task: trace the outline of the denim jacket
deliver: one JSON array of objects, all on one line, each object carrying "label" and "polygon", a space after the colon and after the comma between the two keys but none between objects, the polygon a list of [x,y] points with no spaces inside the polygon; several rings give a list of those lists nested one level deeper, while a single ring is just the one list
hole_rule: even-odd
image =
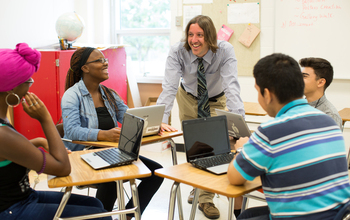
[{"label": "denim jacket", "polygon": [[[72,140],[93,141],[97,141],[97,136],[100,129],[98,129],[98,119],[94,103],[92,98],[82,79],[79,82],[75,84],[64,93],[61,103],[63,123],[64,129],[64,138]],[[117,122],[122,123],[123,118],[124,114],[128,108],[120,98],[117,94],[112,93],[117,101],[118,113],[115,112],[112,107],[109,103],[105,94],[100,84],[100,91],[106,107],[113,120],[116,127],[118,126]],[[74,151],[81,150],[85,147],[82,145],[75,144],[68,142],[64,142],[67,148]]]}]

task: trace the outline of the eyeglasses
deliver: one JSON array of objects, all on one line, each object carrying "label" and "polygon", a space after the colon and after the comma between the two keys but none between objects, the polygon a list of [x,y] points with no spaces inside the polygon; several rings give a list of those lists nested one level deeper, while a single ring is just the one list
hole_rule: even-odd
[{"label": "eyeglasses", "polygon": [[35,79],[31,78],[30,79],[25,82],[25,83],[29,83],[29,87],[31,87],[34,82],[34,80]]},{"label": "eyeglasses", "polygon": [[109,63],[108,58],[102,58],[92,61],[84,63],[87,64],[95,62],[99,62],[103,64],[107,62],[108,64],[108,61]]}]

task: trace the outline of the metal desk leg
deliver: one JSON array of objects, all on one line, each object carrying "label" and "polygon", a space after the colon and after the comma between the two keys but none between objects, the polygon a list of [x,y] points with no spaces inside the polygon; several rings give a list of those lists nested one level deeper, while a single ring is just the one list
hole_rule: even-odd
[{"label": "metal desk leg", "polygon": [[241,209],[241,213],[247,209],[248,204],[247,197],[243,196],[242,206]]},{"label": "metal desk leg", "polygon": [[[124,194],[123,189],[123,180],[118,180],[117,182],[116,180],[117,190],[118,205],[118,209],[120,210],[124,210],[125,208]],[[120,220],[126,220],[126,215],[122,214],[120,214],[119,217]]]},{"label": "metal desk leg", "polygon": [[68,201],[68,200],[70,197],[72,189],[72,187],[66,187],[65,191],[59,206],[53,219],[56,220],[58,220],[60,217]]},{"label": "metal desk leg", "polygon": [[228,215],[228,220],[233,220],[234,203],[233,200],[234,202],[233,198],[228,198],[229,200]]},{"label": "metal desk leg", "polygon": [[140,220],[141,218],[141,214],[139,198],[138,193],[137,186],[134,179],[130,180],[130,185],[132,194],[133,204],[135,208],[136,206],[135,215],[134,213],[135,219],[136,220]]},{"label": "metal desk leg", "polygon": [[172,220],[174,219],[174,215],[175,205],[176,196],[178,189],[179,184],[178,182],[174,182],[174,183],[171,189],[169,205],[168,220]]},{"label": "metal desk leg", "polygon": [[[182,200],[180,186],[178,186],[177,195],[177,202],[179,215],[179,219],[182,220],[184,219],[183,212],[182,204]],[[177,165],[177,160],[176,149],[176,145],[172,139],[169,139],[170,145],[171,143],[171,147],[172,155],[173,165]]]},{"label": "metal desk leg", "polygon": [[195,188],[193,202],[192,200],[192,205],[191,209],[190,218],[188,219],[193,220],[194,220],[196,211],[196,208],[198,204],[199,191],[198,188]]},{"label": "metal desk leg", "polygon": [[168,141],[169,141],[171,145],[171,149],[172,155],[173,165],[177,165],[178,164],[177,161],[176,149],[176,145],[172,139],[168,139]]}]

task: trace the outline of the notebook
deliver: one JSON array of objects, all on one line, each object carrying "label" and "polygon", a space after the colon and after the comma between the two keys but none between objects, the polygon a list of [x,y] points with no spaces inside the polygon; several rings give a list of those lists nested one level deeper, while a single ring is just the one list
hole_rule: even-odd
[{"label": "notebook", "polygon": [[165,105],[151,105],[153,106],[148,106],[135,108],[127,109],[127,111],[126,112],[144,119],[144,123],[143,136],[148,136],[156,134],[160,133],[159,132],[162,121],[163,115],[164,115]]},{"label": "notebook", "polygon": [[125,112],[123,120],[123,127],[122,125],[119,141],[118,148],[109,148],[105,150],[100,151],[81,155],[81,158],[87,163],[94,169],[99,169],[112,167],[125,165],[130,164],[138,159],[142,137],[142,135],[144,120],[136,116],[126,113]]},{"label": "notebook", "polygon": [[217,174],[223,174],[227,172],[228,166],[235,154],[231,152],[227,126],[227,121],[226,116],[216,116],[218,117],[201,118],[182,121],[184,142],[187,161],[196,167]]},{"label": "notebook", "polygon": [[219,115],[225,115],[227,118],[228,131],[229,135],[237,139],[238,139],[241,137],[250,137],[251,133],[242,115],[222,110],[216,109],[215,110],[218,116]]}]

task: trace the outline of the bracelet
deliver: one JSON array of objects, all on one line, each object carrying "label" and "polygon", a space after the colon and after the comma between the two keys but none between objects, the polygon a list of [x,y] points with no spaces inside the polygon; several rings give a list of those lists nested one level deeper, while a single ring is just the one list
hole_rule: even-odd
[{"label": "bracelet", "polygon": [[43,156],[43,164],[41,170],[38,172],[37,173],[38,175],[42,173],[43,173],[44,170],[46,166],[46,158],[45,151],[41,148],[37,148],[42,152]]}]

